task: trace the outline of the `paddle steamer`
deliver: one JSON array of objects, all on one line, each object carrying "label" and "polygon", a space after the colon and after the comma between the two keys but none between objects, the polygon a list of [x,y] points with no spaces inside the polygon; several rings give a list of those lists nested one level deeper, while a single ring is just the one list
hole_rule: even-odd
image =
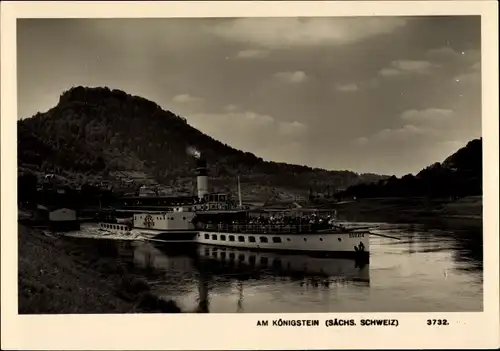
[{"label": "paddle steamer", "polygon": [[353,258],[367,260],[370,252],[369,232],[356,229],[350,229],[338,224],[334,211],[325,211],[299,208],[294,210],[279,211],[245,208],[241,201],[241,192],[238,185],[239,203],[233,202],[227,194],[209,193],[206,162],[197,154],[197,196],[170,197],[160,196],[142,196],[123,198],[123,209],[115,212],[128,218],[129,223],[118,223],[118,218],[115,223],[105,222],[99,224],[102,230],[130,231],[150,240],[181,242],[192,241],[196,243],[253,250],[267,250],[293,252],[309,252],[315,254]]}]

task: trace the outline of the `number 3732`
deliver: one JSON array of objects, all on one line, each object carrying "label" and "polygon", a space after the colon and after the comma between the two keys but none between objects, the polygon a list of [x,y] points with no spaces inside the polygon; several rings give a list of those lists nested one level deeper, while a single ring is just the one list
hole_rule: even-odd
[{"label": "number 3732", "polygon": [[429,319],[425,322],[427,322],[427,326],[428,325],[446,326],[450,324],[449,323],[447,319]]}]

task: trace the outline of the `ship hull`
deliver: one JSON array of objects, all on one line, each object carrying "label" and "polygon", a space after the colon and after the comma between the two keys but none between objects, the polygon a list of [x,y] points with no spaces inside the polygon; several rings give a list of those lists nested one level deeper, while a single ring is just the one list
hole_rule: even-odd
[{"label": "ship hull", "polygon": [[365,261],[369,259],[370,248],[369,237],[369,233],[311,233],[305,234],[289,233],[291,234],[280,233],[264,234],[220,232],[212,231],[200,231],[196,236],[196,242],[206,245],[211,245],[261,251],[265,250],[295,253],[302,253],[307,252],[312,255],[359,259]]}]

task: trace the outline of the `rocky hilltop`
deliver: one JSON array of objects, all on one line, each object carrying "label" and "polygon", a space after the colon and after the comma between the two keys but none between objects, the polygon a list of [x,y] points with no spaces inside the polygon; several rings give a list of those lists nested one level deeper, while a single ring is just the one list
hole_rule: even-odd
[{"label": "rocky hilltop", "polygon": [[218,191],[234,191],[237,176],[240,176],[244,195],[262,197],[307,195],[311,186],[322,190],[344,188],[360,183],[377,181],[383,177],[372,174],[359,174],[348,171],[331,171],[283,163],[266,161],[251,153],[235,149],[214,139],[189,125],[186,119],[162,108],[152,101],[120,91],[107,88],[89,88],[79,86],[64,92],[56,106],[46,112],[18,121],[18,161],[21,172],[28,169],[40,177],[49,173],[74,185],[102,181],[113,183],[115,187],[125,183],[136,187],[146,180],[168,185],[189,191],[193,191],[193,159],[186,152],[187,147],[194,147],[204,155],[210,167],[211,185]]}]

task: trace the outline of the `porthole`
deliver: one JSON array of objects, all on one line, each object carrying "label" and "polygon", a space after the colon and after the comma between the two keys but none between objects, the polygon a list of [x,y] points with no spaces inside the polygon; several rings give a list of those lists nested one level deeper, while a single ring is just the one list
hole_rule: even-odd
[{"label": "porthole", "polygon": [[338,240],[340,242],[343,240],[339,237]]},{"label": "porthole", "polygon": [[323,241],[323,238],[319,238],[320,241]]},{"label": "porthole", "polygon": [[303,238],[304,241],[307,242],[307,238]]}]

